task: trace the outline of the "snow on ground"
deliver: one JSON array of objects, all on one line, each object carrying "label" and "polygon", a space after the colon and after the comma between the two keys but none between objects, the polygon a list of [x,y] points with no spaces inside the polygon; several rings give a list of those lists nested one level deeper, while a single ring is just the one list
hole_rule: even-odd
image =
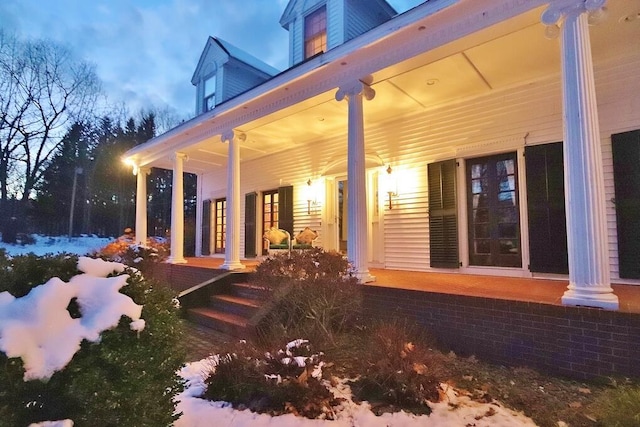
[{"label": "snow on ground", "polygon": [[336,420],[313,420],[289,414],[274,417],[266,414],[259,414],[246,410],[234,410],[228,402],[212,402],[199,398],[205,389],[204,383],[206,374],[215,364],[215,356],[188,364],[179,373],[188,382],[185,391],[178,396],[177,412],[183,412],[175,427],[354,427],[464,427],[468,426],[481,427],[535,427],[536,423],[522,414],[503,407],[497,403],[482,403],[473,401],[468,397],[460,394],[453,388],[443,385],[445,396],[442,402],[431,404],[432,414],[419,416],[403,412],[384,414],[378,417],[371,411],[369,405],[365,402],[359,405],[352,401],[350,388],[345,380],[332,389],[334,395],[347,399],[337,411]]},{"label": "snow on ground", "polygon": [[102,238],[95,236],[89,236],[73,237],[70,239],[66,236],[59,236],[53,237],[38,235],[33,235],[36,241],[34,244],[21,245],[17,244],[8,244],[0,242],[0,249],[5,249],[7,254],[13,256],[22,255],[32,253],[39,256],[47,254],[68,253],[80,255],[86,255],[105,246],[114,240],[114,238]]},{"label": "snow on ground", "polygon": [[[432,412],[430,416],[418,416],[402,412],[375,416],[366,403],[359,405],[350,400],[351,391],[345,380],[332,390],[338,396],[347,399],[338,412],[335,421],[312,420],[295,416],[291,414],[274,417],[264,414],[235,410],[227,402],[212,402],[198,398],[204,391],[204,372],[208,372],[214,362],[209,358],[188,364],[180,371],[180,375],[187,380],[187,389],[177,397],[178,402],[177,411],[184,413],[176,423],[176,427],[366,427],[467,427],[535,427],[533,421],[521,414],[505,408],[496,403],[478,403],[445,386],[445,397],[442,402],[431,404]],[[105,312],[125,314],[133,319],[132,329],[138,330],[145,326],[139,318],[138,306],[121,298],[126,296],[118,292],[122,280],[115,276],[109,283],[103,282],[101,287],[91,285],[107,279],[92,276],[104,276],[104,271],[122,270],[114,263],[108,265],[82,257],[78,267],[86,273],[73,278],[68,284],[54,279],[41,287],[40,296],[25,296],[36,300],[31,302],[32,309],[17,309],[17,299],[5,292],[0,294],[0,351],[5,351],[12,340],[8,331],[16,324],[20,325],[23,331],[30,330],[29,341],[33,344],[28,351],[37,362],[25,377],[44,377],[46,373],[65,365],[70,353],[78,339],[95,339],[110,321],[101,321],[101,326],[93,331],[76,325],[68,327],[70,318],[66,307],[70,297],[77,296],[79,303],[94,307],[105,306],[105,311],[96,312],[96,317],[110,316]],[[75,238],[36,236],[36,243],[31,245],[0,245],[10,256],[31,253],[38,255],[62,252],[85,255],[106,245],[114,239],[89,236]],[[74,423],[70,420],[33,424],[38,427],[71,427]],[[86,287],[87,293],[78,290],[79,286]],[[115,304],[105,304],[105,300],[113,300]],[[62,347],[68,352],[63,357]],[[81,319],[70,319],[76,323]],[[58,330],[54,335],[52,329]]]}]

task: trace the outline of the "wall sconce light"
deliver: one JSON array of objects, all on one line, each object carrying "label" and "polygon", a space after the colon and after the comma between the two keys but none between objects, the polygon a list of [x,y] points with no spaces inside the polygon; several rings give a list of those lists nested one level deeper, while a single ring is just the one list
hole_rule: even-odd
[{"label": "wall sconce light", "polygon": [[392,197],[398,195],[397,186],[397,177],[393,173],[391,166],[389,165],[386,170],[386,174],[384,175],[383,182],[383,188],[384,192],[388,194],[389,207],[390,211],[393,207],[392,202]]},{"label": "wall sconce light", "polygon": [[304,196],[307,202],[308,208],[308,213],[310,216],[311,212],[311,207],[313,204],[314,208],[317,204],[317,200],[316,189],[313,182],[312,182],[310,178],[306,183],[307,184],[305,188],[305,196]]}]

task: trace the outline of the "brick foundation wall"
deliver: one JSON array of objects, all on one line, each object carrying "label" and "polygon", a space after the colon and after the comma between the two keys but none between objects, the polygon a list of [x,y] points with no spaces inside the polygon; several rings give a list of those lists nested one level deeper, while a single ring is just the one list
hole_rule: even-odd
[{"label": "brick foundation wall", "polygon": [[486,361],[512,366],[528,366],[551,373],[581,379],[614,376],[640,377],[640,315],[589,308],[556,306],[543,304],[444,294],[370,286],[364,286],[364,301],[365,313],[372,317],[386,319],[395,316],[402,316],[427,328],[444,346],[460,355],[474,355]]},{"label": "brick foundation wall", "polygon": [[153,266],[153,271],[150,273],[153,278],[169,285],[174,290],[179,292],[201,283],[214,277],[227,270],[212,269],[199,267],[187,266],[177,264],[159,263]]}]

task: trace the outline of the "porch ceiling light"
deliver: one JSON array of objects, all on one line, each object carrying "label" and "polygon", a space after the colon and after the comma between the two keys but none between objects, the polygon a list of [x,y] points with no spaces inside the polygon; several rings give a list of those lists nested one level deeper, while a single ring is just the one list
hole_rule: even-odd
[{"label": "porch ceiling light", "polygon": [[383,186],[384,192],[388,194],[389,207],[390,211],[393,207],[392,202],[392,197],[398,195],[397,186],[397,177],[392,173],[393,171],[390,165],[386,168],[386,174],[382,176],[384,176],[383,182]]}]

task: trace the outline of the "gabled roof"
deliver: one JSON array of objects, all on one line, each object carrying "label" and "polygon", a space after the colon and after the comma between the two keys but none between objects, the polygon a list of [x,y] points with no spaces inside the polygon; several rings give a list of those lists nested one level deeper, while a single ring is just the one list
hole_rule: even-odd
[{"label": "gabled roof", "polygon": [[274,76],[281,71],[265,63],[259,59],[226,41],[219,38],[210,36],[208,39],[206,44],[199,59],[198,64],[193,74],[191,81],[194,86],[198,82],[197,78],[203,65],[209,49],[220,49],[228,56],[246,64],[270,76]]},{"label": "gabled roof", "polygon": [[[283,28],[287,29],[290,22],[295,18],[297,10],[302,7],[309,9],[320,3],[326,2],[326,0],[317,0],[313,1],[305,0],[290,0],[285,9],[280,19],[280,24]],[[375,3],[391,17],[397,15],[397,11],[385,0],[367,0],[368,4]],[[342,0],[347,1],[349,0]]]}]

